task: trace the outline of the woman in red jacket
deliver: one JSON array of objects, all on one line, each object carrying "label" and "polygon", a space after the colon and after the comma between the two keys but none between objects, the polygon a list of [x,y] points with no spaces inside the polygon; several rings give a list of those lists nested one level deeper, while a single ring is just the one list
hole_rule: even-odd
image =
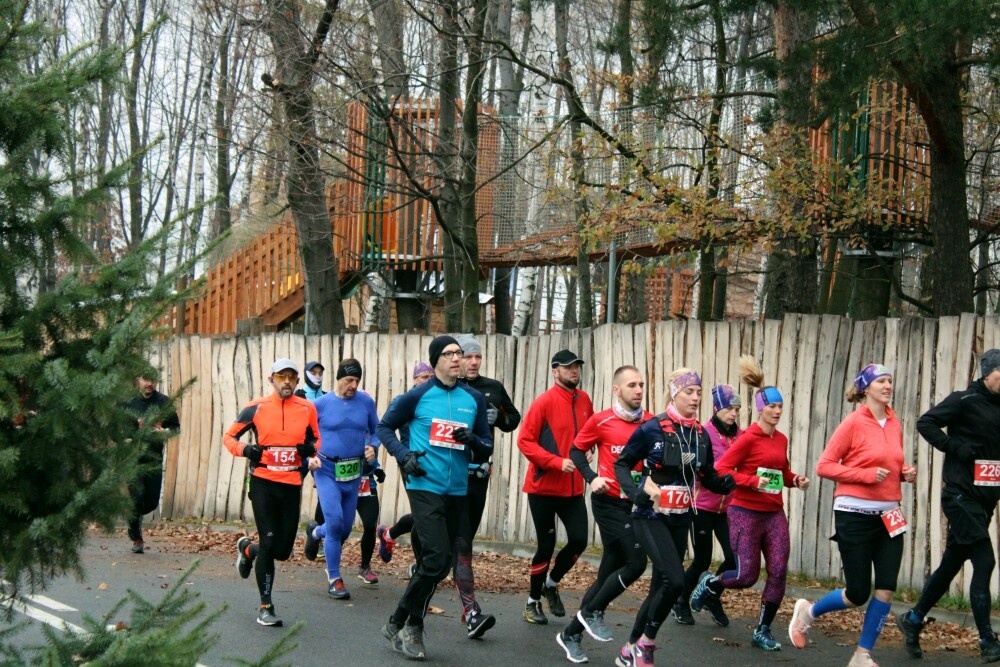
[{"label": "woman in red jacket", "polygon": [[764,385],[764,375],[754,357],[744,356],[739,359],[742,383],[761,389],[755,394],[755,406],[759,413],[758,420],[742,434],[716,465],[719,475],[731,474],[737,483],[728,512],[731,543],[736,556],[737,568],[716,577],[707,572],[703,574],[691,596],[690,604],[693,611],[699,611],[706,606],[709,596],[718,596],[726,589],[750,588],[759,578],[762,553],[766,563],[767,579],[763,592],[758,624],[753,632],[752,645],[768,651],[778,651],[782,647],[772,636],[770,628],[784,595],[790,544],[787,519],[783,506],[782,489],[789,486],[803,490],[808,488],[810,480],[791,471],[787,456],[788,439],[776,429],[783,410],[783,397],[776,387]]},{"label": "woman in red jacket", "polygon": [[[915,482],[916,468],[905,465],[902,428],[890,405],[893,392],[893,375],[884,365],[870,364],[861,371],[846,392],[846,400],[862,405],[843,420],[831,437],[817,465],[817,475],[837,482],[834,495],[835,535],[842,561],[846,587],[831,591],[814,604],[802,598],[796,602],[789,630],[790,639],[796,648],[805,648],[811,623],[822,614],[868,604],[858,645],[848,667],[877,667],[870,655],[890,610],[903,553],[903,537],[907,524],[900,507],[902,482]],[[869,602],[873,568],[875,593]]]}]

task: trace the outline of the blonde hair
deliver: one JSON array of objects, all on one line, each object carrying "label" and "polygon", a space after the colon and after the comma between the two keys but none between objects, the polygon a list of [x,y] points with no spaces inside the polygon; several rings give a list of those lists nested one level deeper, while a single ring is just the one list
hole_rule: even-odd
[{"label": "blonde hair", "polygon": [[760,365],[754,356],[748,355],[742,355],[739,359],[739,364],[740,380],[748,386],[759,389],[764,387],[764,383],[765,377]]},{"label": "blonde hair", "polygon": [[853,381],[852,381],[846,390],[844,395],[847,402],[852,403],[861,403],[865,401],[866,394],[863,390],[858,390]]}]

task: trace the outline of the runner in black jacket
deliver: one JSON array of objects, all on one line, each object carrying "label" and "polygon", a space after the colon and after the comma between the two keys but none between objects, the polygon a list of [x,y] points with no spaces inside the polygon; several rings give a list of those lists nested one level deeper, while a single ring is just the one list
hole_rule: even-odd
[{"label": "runner in black jacket", "polygon": [[949,524],[946,546],[940,564],[925,584],[920,598],[911,611],[897,616],[897,624],[904,636],[905,649],[913,657],[922,657],[919,637],[925,616],[947,591],[951,582],[967,560],[972,562],[973,574],[970,584],[970,604],[980,637],[982,662],[1000,661],[1000,645],[990,623],[990,580],[996,563],[989,528],[1000,494],[1000,350],[992,348],[984,354],[981,361],[982,377],[965,390],[954,392],[921,416],[917,422],[918,433],[931,445],[944,453],[942,501],[941,506]]}]

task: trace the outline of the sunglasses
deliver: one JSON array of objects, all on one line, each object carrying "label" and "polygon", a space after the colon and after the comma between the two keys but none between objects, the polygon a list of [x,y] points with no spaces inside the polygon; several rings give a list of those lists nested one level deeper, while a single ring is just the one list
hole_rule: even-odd
[{"label": "sunglasses", "polygon": [[277,381],[281,382],[288,381],[296,381],[298,378],[298,373],[293,373],[281,372],[272,374],[272,378]]}]

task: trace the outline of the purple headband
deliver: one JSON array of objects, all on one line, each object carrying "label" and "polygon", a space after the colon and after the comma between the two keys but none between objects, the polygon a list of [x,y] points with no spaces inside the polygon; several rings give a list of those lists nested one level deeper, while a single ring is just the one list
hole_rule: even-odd
[{"label": "purple headband", "polygon": [[887,376],[892,376],[891,371],[885,366],[878,364],[870,364],[860,371],[854,380],[854,386],[859,392],[863,392],[876,378]]},{"label": "purple headband", "polygon": [[678,393],[691,386],[702,386],[702,380],[694,371],[685,373],[669,383],[670,386],[671,398],[675,397]]},{"label": "purple headband", "polygon": [[740,397],[736,391],[731,385],[724,384],[714,386],[711,391],[714,410],[717,411],[730,407],[741,407],[742,403]]},{"label": "purple headband", "polygon": [[427,373],[434,373],[434,369],[426,362],[420,361],[414,366],[413,373],[413,379],[416,379],[420,375]]},{"label": "purple headband", "polygon": [[755,398],[755,406],[758,411],[762,411],[767,406],[776,403],[783,403],[783,398],[779,390],[775,387],[765,387],[756,393]]}]

